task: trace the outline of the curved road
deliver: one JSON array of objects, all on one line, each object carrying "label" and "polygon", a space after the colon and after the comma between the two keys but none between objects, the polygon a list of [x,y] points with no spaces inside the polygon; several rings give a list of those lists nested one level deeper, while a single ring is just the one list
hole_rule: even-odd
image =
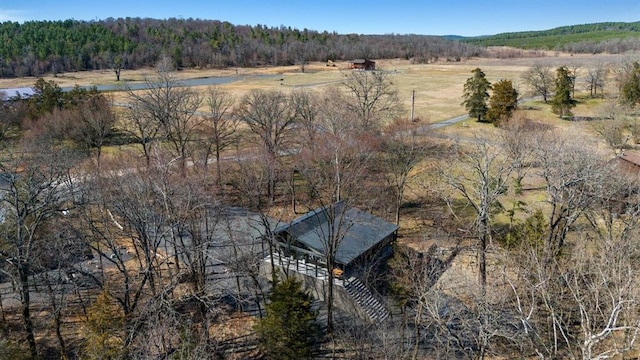
[{"label": "curved road", "polygon": [[452,125],[461,121],[463,121],[469,119],[468,113],[464,115],[462,115],[444,120],[439,122],[430,124],[428,125],[429,129],[436,129]]},{"label": "curved road", "polygon": [[[468,114],[464,114],[438,122],[427,125],[429,129],[437,129],[455,124],[456,123],[469,119]],[[537,96],[535,97],[523,98],[517,101],[519,105],[525,102],[532,101],[532,100],[541,99],[541,97]]]}]

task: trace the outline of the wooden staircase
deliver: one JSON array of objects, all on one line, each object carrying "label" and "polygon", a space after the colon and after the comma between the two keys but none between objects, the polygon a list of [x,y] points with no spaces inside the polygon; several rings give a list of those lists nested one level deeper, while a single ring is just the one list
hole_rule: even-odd
[{"label": "wooden staircase", "polygon": [[[386,308],[369,290],[360,280],[354,277],[345,280],[335,277],[334,282],[335,286],[343,287],[350,298],[352,303],[360,309],[360,313],[366,315],[372,323],[377,323],[382,322],[391,315]],[[290,271],[294,271],[303,275],[317,279],[323,282],[328,281],[329,275],[327,270],[315,264],[307,263],[303,260],[297,260],[293,258],[273,253],[273,259],[275,264]],[[271,256],[267,256],[264,261],[270,264]]]},{"label": "wooden staircase", "polygon": [[345,288],[347,292],[358,306],[362,309],[372,322],[377,323],[381,322],[388,318],[390,315],[386,308],[366,287],[361,281],[356,278],[352,277],[345,281]]}]

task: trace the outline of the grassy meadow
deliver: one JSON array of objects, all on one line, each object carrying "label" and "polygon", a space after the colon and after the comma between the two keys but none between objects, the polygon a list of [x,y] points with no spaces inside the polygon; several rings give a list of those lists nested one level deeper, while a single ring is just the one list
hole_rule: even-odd
[{"label": "grassy meadow", "polygon": [[[526,95],[527,90],[521,80],[521,76],[532,64],[541,63],[554,67],[581,64],[582,71],[588,66],[599,62],[606,63],[616,63],[624,60],[624,56],[604,55],[582,55],[570,56],[562,54],[550,53],[543,57],[511,59],[484,58],[465,60],[458,62],[441,62],[429,64],[414,64],[406,60],[377,60],[376,67],[381,70],[389,71],[391,80],[398,91],[400,99],[404,104],[408,117],[410,112],[412,93],[415,89],[415,117],[431,122],[436,122],[465,113],[461,97],[464,84],[474,68],[479,67],[484,71],[489,81],[493,82],[503,79],[511,80],[522,95]],[[244,68],[214,69],[186,69],[175,72],[176,79],[187,79],[207,77],[248,76],[242,80],[217,86],[228,91],[238,98],[253,89],[275,89],[283,91],[292,91],[298,89],[317,91],[341,83],[347,69],[347,62],[337,62],[335,67],[328,66],[324,63],[311,63],[306,65],[304,74],[298,66],[269,67],[248,69]],[[116,84],[114,72],[107,70],[67,73],[44,76],[45,80],[52,80],[62,87]],[[121,79],[128,82],[141,82],[146,78],[153,79],[154,69],[141,69],[139,70],[123,70]],[[12,79],[0,79],[0,88],[28,87],[33,85],[38,78],[16,78]],[[118,101],[125,101],[124,93],[114,91],[113,96]],[[267,78],[255,78],[248,75],[273,74],[279,76]],[[204,85],[200,90],[205,91]]]}]

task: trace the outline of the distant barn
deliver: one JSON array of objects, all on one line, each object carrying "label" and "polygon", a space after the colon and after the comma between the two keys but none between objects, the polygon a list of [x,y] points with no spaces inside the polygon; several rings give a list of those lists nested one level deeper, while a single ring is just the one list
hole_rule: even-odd
[{"label": "distant barn", "polygon": [[367,70],[375,70],[375,62],[367,59],[356,59],[348,62],[348,68],[350,69]]}]

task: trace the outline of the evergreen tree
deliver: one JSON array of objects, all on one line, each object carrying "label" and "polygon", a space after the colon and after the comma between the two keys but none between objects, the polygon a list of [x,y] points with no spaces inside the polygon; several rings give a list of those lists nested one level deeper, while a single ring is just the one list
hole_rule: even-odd
[{"label": "evergreen tree", "polygon": [[311,359],[314,351],[320,331],[316,322],[317,312],[311,309],[313,299],[311,295],[303,290],[301,283],[292,278],[288,278],[281,282],[276,278],[270,298],[270,303],[266,305],[266,316],[257,323],[256,330],[260,338],[262,348],[267,358],[272,359],[292,360],[299,359]]},{"label": "evergreen tree", "polygon": [[488,110],[487,101],[489,98],[489,90],[491,90],[491,83],[487,80],[485,75],[480,68],[477,68],[472,71],[474,75],[465,82],[463,98],[465,99],[461,105],[464,105],[470,117],[477,118],[477,121],[485,121],[484,118]]},{"label": "evergreen tree", "polygon": [[64,94],[61,88],[52,80],[47,81],[42,78],[39,78],[32,88],[34,93],[28,100],[29,115],[31,119],[37,119],[46,113],[52,112],[55,109],[62,109],[64,105]]},{"label": "evergreen tree", "polygon": [[518,97],[518,93],[514,87],[511,80],[505,80],[503,79],[493,85],[493,93],[489,100],[489,109],[486,115],[487,120],[494,123],[497,126],[504,122],[508,121],[510,119],[513,112],[517,107]]},{"label": "evergreen tree", "polygon": [[561,118],[574,116],[573,115],[570,109],[576,106],[576,101],[572,98],[573,78],[570,72],[566,66],[562,66],[556,70],[555,93],[551,101],[552,107],[552,112],[560,116]]},{"label": "evergreen tree", "polygon": [[631,106],[635,106],[640,104],[640,63],[634,62],[631,69],[627,74],[625,79],[622,83],[620,89],[620,99],[621,103]]},{"label": "evergreen tree", "polygon": [[87,309],[86,336],[84,348],[84,353],[87,359],[102,359],[106,360],[122,358],[124,341],[123,341],[121,332],[124,321],[123,315],[106,291],[102,291],[97,297],[95,303]]}]

